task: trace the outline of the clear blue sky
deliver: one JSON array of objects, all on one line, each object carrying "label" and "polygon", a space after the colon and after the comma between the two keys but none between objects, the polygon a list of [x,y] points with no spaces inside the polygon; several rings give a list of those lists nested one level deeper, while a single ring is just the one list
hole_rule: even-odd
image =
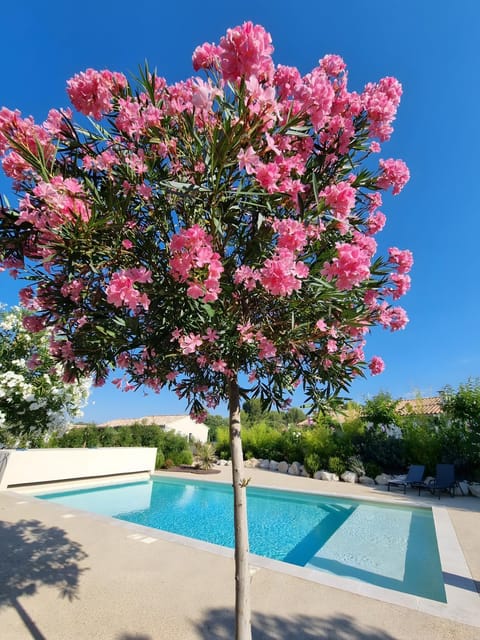
[{"label": "clear blue sky", "polygon": [[[350,88],[360,91],[366,83],[391,74],[403,83],[404,93],[391,141],[384,147],[383,157],[403,158],[410,167],[412,178],[400,196],[388,199],[383,209],[388,217],[387,228],[379,235],[382,251],[392,245],[413,250],[415,258],[411,291],[402,301],[411,321],[405,330],[393,334],[378,330],[369,337],[367,355],[382,355],[387,365],[383,375],[354,382],[350,397],[359,401],[384,389],[396,397],[409,397],[417,391],[432,396],[442,387],[480,375],[479,317],[480,239],[478,152],[480,145],[479,109],[480,95],[479,0],[403,0],[398,2],[345,0],[341,3],[321,0],[305,0],[299,4],[280,0],[247,0],[223,3],[216,1],[166,3],[155,0],[84,0],[78,3],[26,0],[3,5],[0,68],[0,103],[42,122],[51,107],[68,106],[64,85],[72,75],[89,67],[134,73],[145,59],[172,83],[192,75],[191,54],[198,43],[217,42],[227,28],[249,20],[263,25],[273,36],[275,62],[297,66],[303,74],[311,70],[325,53],[339,53],[348,64]],[[141,392],[124,394],[109,384],[93,392],[84,418],[95,421],[152,414],[184,413],[184,405],[169,393],[144,397]],[[15,305],[20,284],[0,273],[0,301]],[[9,183],[0,176],[0,192],[9,194]]]}]

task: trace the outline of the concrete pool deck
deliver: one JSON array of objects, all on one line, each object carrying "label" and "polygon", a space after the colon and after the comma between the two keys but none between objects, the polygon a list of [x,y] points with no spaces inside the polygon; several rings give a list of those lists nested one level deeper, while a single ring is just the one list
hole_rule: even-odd
[{"label": "concrete pool deck", "polygon": [[[0,492],[0,633],[2,640],[94,640],[226,640],[233,637],[234,584],[232,551],[227,550],[102,516],[93,515],[32,497],[31,489]],[[442,563],[447,585],[455,601],[447,618],[442,615],[442,605],[428,601],[433,607],[431,613],[401,602],[404,594],[392,592],[390,603],[369,592],[369,586],[356,582],[352,592],[326,579],[322,583],[301,577],[297,567],[281,572],[276,566],[286,564],[252,558],[252,619],[254,640],[354,640],[410,640],[414,638],[437,640],[477,640],[480,636],[480,598],[470,578],[480,585],[480,498],[442,496],[441,501],[425,494],[419,499],[415,491],[389,493],[383,488],[318,481],[250,468],[247,472],[253,485],[393,502],[399,504],[407,502],[434,507],[440,547],[445,533]],[[176,473],[168,475],[206,481],[230,482],[231,469],[225,466],[219,474],[203,476]],[[463,553],[460,559],[456,556],[459,545]]]}]

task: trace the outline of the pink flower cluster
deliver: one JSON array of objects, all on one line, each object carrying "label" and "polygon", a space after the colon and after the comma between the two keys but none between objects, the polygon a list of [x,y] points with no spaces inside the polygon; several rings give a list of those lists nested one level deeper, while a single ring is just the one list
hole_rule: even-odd
[{"label": "pink flower cluster", "polygon": [[392,186],[392,194],[395,195],[399,194],[410,178],[410,173],[408,168],[404,161],[391,159],[384,160],[382,159],[379,163],[382,172],[377,180],[377,186],[382,189],[387,189]]},{"label": "pink flower cluster", "polygon": [[317,235],[320,230],[312,225],[307,227],[301,222],[291,219],[272,220],[271,225],[278,234],[277,246],[273,255],[265,260],[263,266],[259,269],[254,269],[245,265],[238,268],[235,273],[234,280],[237,285],[241,283],[249,290],[254,289],[257,281],[271,294],[277,296],[289,296],[295,291],[300,289],[302,282],[309,274],[309,267],[303,262],[297,259],[298,255],[304,248],[309,236]]},{"label": "pink flower cluster", "polygon": [[150,301],[147,295],[138,291],[134,286],[137,283],[147,283],[152,282],[151,272],[143,267],[138,268],[134,268],[113,273],[109,284],[106,288],[107,298],[107,302],[117,307],[126,306],[130,308],[135,314],[138,310],[138,306],[148,311]]},{"label": "pink flower cluster", "polygon": [[80,220],[88,223],[91,213],[86,203],[86,197],[80,182],[74,178],[63,178],[58,175],[52,178],[50,182],[38,181],[32,192],[36,200],[32,200],[28,193],[20,202],[20,211],[19,222],[28,222],[38,229],[46,231],[59,227],[66,222]]},{"label": "pink flower cluster", "polygon": [[120,94],[122,90],[126,88],[128,83],[126,78],[123,74],[106,70],[98,71],[90,68],[85,71],[75,75],[67,83],[67,92],[72,103],[79,112],[87,116],[93,116],[96,120],[100,120],[103,114],[111,111],[113,97]]},{"label": "pink flower cluster", "polygon": [[390,274],[390,280],[395,285],[395,289],[390,289],[389,291],[394,299],[397,299],[406,294],[410,288],[411,284],[411,280],[409,275],[407,275],[413,264],[413,256],[410,250],[401,250],[396,247],[389,248],[389,261],[397,266],[397,272]]},{"label": "pink flower cluster", "polygon": [[238,81],[242,78],[248,79],[253,75],[260,80],[269,80],[273,75],[273,65],[271,57],[273,50],[271,35],[261,25],[254,25],[250,22],[246,22],[241,26],[228,30],[225,36],[221,38],[219,46],[220,63],[222,75],[225,81]]},{"label": "pink flower cluster", "polygon": [[367,84],[362,95],[362,101],[367,112],[370,123],[370,136],[377,137],[383,142],[389,139],[393,130],[391,124],[395,118],[402,93],[402,86],[395,78],[389,77],[385,77],[377,84],[371,83]]},{"label": "pink flower cluster", "polygon": [[337,256],[330,263],[326,262],[322,270],[322,274],[330,281],[336,278],[338,290],[350,290],[356,285],[368,279],[370,275],[370,271],[371,255],[370,251],[362,247],[357,243],[336,243]]},{"label": "pink flower cluster", "polygon": [[378,356],[373,356],[368,366],[370,370],[372,375],[378,375],[382,373],[384,371],[385,367],[384,361]]},{"label": "pink flower cluster", "polygon": [[221,263],[219,254],[212,249],[212,238],[196,223],[190,228],[182,230],[173,236],[170,243],[171,258],[169,262],[173,278],[178,281],[188,283],[187,295],[195,299],[201,299],[205,302],[212,302],[217,300],[220,290],[220,277],[224,269]]},{"label": "pink flower cluster", "polygon": [[0,156],[4,156],[2,160],[2,166],[5,174],[17,182],[20,182],[34,173],[31,166],[11,145],[11,140],[27,149],[35,157],[42,156],[47,163],[52,160],[55,154],[55,148],[47,131],[42,127],[34,123],[33,118],[29,117],[22,119],[19,110],[12,111],[4,107],[0,111]]}]

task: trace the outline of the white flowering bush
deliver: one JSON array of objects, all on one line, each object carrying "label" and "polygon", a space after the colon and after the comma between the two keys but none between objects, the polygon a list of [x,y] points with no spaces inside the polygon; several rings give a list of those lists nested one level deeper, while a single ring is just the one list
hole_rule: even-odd
[{"label": "white flowering bush", "polygon": [[50,328],[33,334],[24,327],[24,319],[32,314],[18,306],[7,311],[3,305],[0,309],[0,430],[9,437],[34,438],[54,432],[61,433],[66,429],[73,417],[78,417],[82,415],[81,409],[88,399],[91,381],[86,377],[75,383],[63,381],[63,367],[55,362],[50,352],[50,345],[55,338]]}]

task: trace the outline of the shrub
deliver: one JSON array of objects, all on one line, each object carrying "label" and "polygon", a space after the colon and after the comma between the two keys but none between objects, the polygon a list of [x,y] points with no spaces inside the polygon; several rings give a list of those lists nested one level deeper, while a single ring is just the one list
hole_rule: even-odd
[{"label": "shrub", "polygon": [[311,453],[306,455],[304,459],[304,465],[308,473],[312,476],[320,469],[320,458],[316,453]]},{"label": "shrub", "polygon": [[328,471],[337,475],[340,476],[345,472],[346,468],[344,461],[340,458],[336,456],[331,456],[328,460]]},{"label": "shrub", "polygon": [[196,453],[198,460],[200,468],[205,470],[210,469],[213,465],[215,461],[215,449],[212,443],[207,442],[199,445],[198,444]]},{"label": "shrub", "polygon": [[155,464],[155,469],[159,469],[163,467],[165,464],[165,457],[162,450],[161,449],[157,449],[156,459]]},{"label": "shrub", "polygon": [[181,465],[191,465],[193,461],[193,456],[192,452],[188,449],[183,449],[183,450],[172,453],[172,458],[174,465],[180,466]]},{"label": "shrub", "polygon": [[346,468],[350,471],[354,472],[359,476],[365,475],[365,469],[362,460],[359,456],[351,456],[347,461]]},{"label": "shrub", "polygon": [[381,474],[383,470],[380,466],[373,462],[367,462],[365,465],[365,475],[371,478],[375,479],[376,477],[377,476]]}]

